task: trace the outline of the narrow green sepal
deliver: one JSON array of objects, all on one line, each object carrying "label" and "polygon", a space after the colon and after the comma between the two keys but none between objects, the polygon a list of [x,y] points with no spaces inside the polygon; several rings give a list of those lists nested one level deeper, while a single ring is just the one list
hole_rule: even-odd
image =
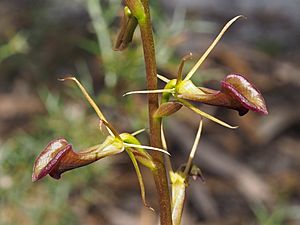
[{"label": "narrow green sepal", "polygon": [[141,172],[138,165],[137,161],[133,152],[129,150],[126,150],[130,158],[131,159],[136,172],[140,188],[142,201],[143,201],[144,206],[148,208],[153,211],[155,210],[151,207],[149,205],[146,200],[145,192],[145,188]]},{"label": "narrow green sepal", "polygon": [[214,117],[207,113],[206,113],[201,110],[200,110],[190,103],[189,102],[179,98],[177,98],[178,101],[182,103],[182,104],[188,108],[201,116],[202,116],[210,120],[223,126],[231,129],[235,129],[239,127],[236,126],[232,126],[222,121],[221,120]]}]

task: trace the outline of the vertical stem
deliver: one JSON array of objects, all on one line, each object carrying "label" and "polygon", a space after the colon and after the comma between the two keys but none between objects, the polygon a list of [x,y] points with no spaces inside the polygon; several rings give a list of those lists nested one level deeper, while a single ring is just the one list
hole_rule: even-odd
[{"label": "vertical stem", "polygon": [[[149,5],[148,0],[144,0],[138,1],[126,0],[128,7],[133,11],[135,11],[134,7],[136,6],[133,2],[138,3],[136,2],[142,3],[144,10],[145,15],[140,21],[138,17],[139,24],[141,33],[144,55],[145,65],[146,69],[147,89],[150,90],[157,90],[157,74],[154,43],[150,16]],[[160,217],[161,225],[172,225],[171,205],[170,200],[169,188],[168,183],[164,161],[163,154],[159,152],[153,151],[152,156],[157,167],[157,170],[153,171],[154,179],[159,198],[160,212]],[[151,146],[155,147],[162,148],[161,131],[161,119],[157,119],[153,118],[153,116],[158,107],[158,94],[154,93],[149,93],[148,96],[149,125],[150,131],[150,142]]]},{"label": "vertical stem", "polygon": [[[169,190],[168,183],[164,161],[162,153],[153,151],[152,156],[157,166],[157,170],[153,173],[155,182],[159,197],[160,211],[161,225],[172,225],[171,212],[171,208]],[[140,26],[143,44],[145,62],[146,66],[147,82],[147,90],[153,90],[157,89],[156,64],[154,46],[151,24],[150,23],[150,19],[148,19],[149,14],[147,12],[147,18],[144,25]],[[153,116],[158,107],[158,94],[148,94],[148,106],[149,116],[150,138],[150,142],[151,146],[156,147],[162,148],[161,136],[160,129],[161,123],[161,119],[157,119],[153,118]]]}]

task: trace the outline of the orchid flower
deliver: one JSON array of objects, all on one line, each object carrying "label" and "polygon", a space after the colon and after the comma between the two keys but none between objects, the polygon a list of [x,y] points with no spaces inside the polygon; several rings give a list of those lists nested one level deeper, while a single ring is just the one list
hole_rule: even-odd
[{"label": "orchid flower", "polygon": [[52,177],[56,179],[60,179],[62,173],[77,168],[87,165],[105,157],[121,153],[126,150],[133,164],[137,174],[141,192],[141,194],[144,205],[150,208],[146,202],[144,185],[141,173],[137,162],[138,162],[147,167],[153,171],[156,170],[156,166],[152,159],[151,155],[144,150],[146,149],[160,151],[166,154],[170,154],[166,151],[155,147],[141,145],[139,141],[135,136],[143,131],[143,129],[132,134],[124,133],[119,134],[113,126],[108,122],[99,108],[78,80],[74,77],[68,77],[60,80],[73,80],[78,86],[87,100],[95,110],[100,120],[100,124],[104,124],[109,133],[105,140],[102,144],[99,144],[77,152],[73,148],[71,144],[65,138],[60,138],[50,141],[36,159],[34,163],[32,177],[33,182],[39,180],[49,174]]},{"label": "orchid flower", "polygon": [[246,78],[241,75],[233,74],[226,76],[221,82],[221,86],[220,90],[215,90],[203,87],[198,87],[192,82],[191,78],[210,53],[226,31],[236,20],[243,17],[241,15],[233,18],[226,24],[213,42],[198,61],[188,73],[184,79],[182,77],[182,73],[184,64],[187,59],[191,58],[192,54],[191,53],[183,58],[179,67],[176,79],[170,80],[161,75],[157,75],[159,79],[160,79],[166,83],[164,89],[159,90],[137,91],[132,91],[125,94],[126,95],[133,94],[156,93],[162,93],[162,99],[159,107],[155,114],[155,116],[159,118],[168,116],[174,113],[184,106],[190,109],[201,116],[209,119],[219,124],[229,128],[236,128],[208,114],[197,108],[191,103],[188,100],[216,106],[220,106],[232,109],[237,110],[241,116],[246,114],[250,110],[264,114],[268,114],[268,113],[264,99],[260,92]]}]

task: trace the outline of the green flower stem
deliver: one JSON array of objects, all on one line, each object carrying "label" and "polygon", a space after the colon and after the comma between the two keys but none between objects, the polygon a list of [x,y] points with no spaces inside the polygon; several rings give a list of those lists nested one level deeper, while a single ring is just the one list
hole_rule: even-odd
[{"label": "green flower stem", "polygon": [[[144,53],[144,57],[146,69],[147,89],[150,90],[157,90],[157,74],[155,54],[154,44],[151,21],[150,17],[149,4],[148,0],[125,0],[126,5],[128,6],[138,21],[141,33],[143,47]],[[171,207],[169,189],[163,153],[159,152],[152,152],[151,154],[156,165],[157,169],[153,171],[154,180],[159,197],[160,213],[160,219],[161,225],[172,225]],[[152,93],[148,95],[149,126],[150,130],[150,143],[152,147],[162,148],[161,131],[161,119],[155,119],[153,116],[156,111],[158,107],[158,94]],[[144,9],[144,14],[139,10],[142,8]],[[143,7],[139,6],[141,2]],[[138,12],[138,15],[135,13]]]}]

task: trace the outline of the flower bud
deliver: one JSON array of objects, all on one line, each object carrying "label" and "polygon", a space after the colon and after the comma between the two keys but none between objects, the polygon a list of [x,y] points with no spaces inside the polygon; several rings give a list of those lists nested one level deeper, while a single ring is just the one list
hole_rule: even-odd
[{"label": "flower bud", "polygon": [[131,14],[131,12],[128,7],[125,7],[124,10],[124,14],[121,23],[119,34],[118,34],[114,49],[114,50],[119,51],[121,51],[127,48],[128,45],[132,40],[134,33],[135,30],[138,24],[138,22],[136,18]]}]

